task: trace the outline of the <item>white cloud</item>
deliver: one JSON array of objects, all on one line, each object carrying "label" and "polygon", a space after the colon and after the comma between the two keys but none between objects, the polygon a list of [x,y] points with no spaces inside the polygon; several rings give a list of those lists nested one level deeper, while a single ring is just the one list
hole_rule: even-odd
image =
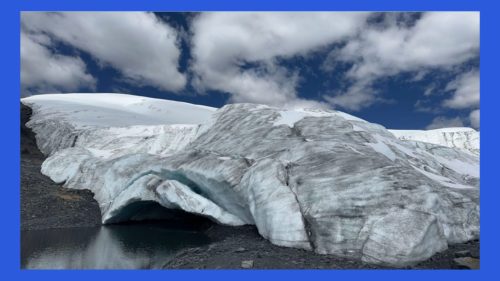
[{"label": "white cloud", "polygon": [[[291,69],[282,62],[297,56],[307,56],[315,51],[340,45],[325,58],[324,71],[337,71],[336,64],[353,65],[344,76],[348,86],[344,91],[334,89],[322,98],[331,106],[338,106],[352,110],[359,110],[383,99],[372,85],[380,79],[407,72],[415,73],[415,80],[423,79],[432,70],[449,70],[479,56],[479,12],[439,12],[425,13],[415,22],[408,21],[407,13],[384,13],[382,23],[366,24],[369,13],[276,13],[221,13],[201,13],[192,20],[190,29],[192,58],[190,65],[191,83],[198,90],[216,90],[229,93],[233,102],[253,102],[281,106],[327,106],[326,103],[300,99],[296,93],[301,81],[300,69]],[[22,28],[21,73],[23,88],[34,87],[67,91],[95,85],[95,80],[87,71],[84,63],[80,58],[54,54],[53,41],[60,41],[88,53],[101,64],[111,66],[119,70],[125,79],[133,83],[153,86],[164,90],[177,91],[186,86],[186,76],[179,72],[179,33],[151,13],[137,12],[78,12],[54,13],[22,12],[21,17]],[[459,76],[446,87],[454,94],[442,104],[451,108],[477,109],[479,105],[479,71],[472,71]],[[425,94],[439,91],[432,85]],[[437,118],[436,122],[445,120]]]},{"label": "white cloud", "polygon": [[444,101],[444,106],[452,108],[466,108],[475,107],[479,106],[480,98],[480,78],[479,71],[475,70],[472,70],[468,72],[461,75],[451,82],[446,86],[446,90],[453,91],[453,95],[451,98]]},{"label": "white cloud", "polygon": [[372,104],[375,99],[375,91],[371,87],[367,86],[363,80],[354,84],[345,92],[341,95],[333,96],[324,95],[323,97],[326,101],[332,105],[339,106],[346,109],[357,111]]},{"label": "white cloud", "polygon": [[177,43],[177,34],[175,30],[151,13],[139,12],[72,12],[56,13],[22,12],[21,17],[22,27],[31,33],[46,34],[53,38],[89,53],[100,63],[104,65],[109,65],[117,69],[129,82],[153,86],[163,90],[176,91],[180,90],[186,85],[186,78],[178,69],[178,63],[180,52]]},{"label": "white cloud", "polygon": [[280,66],[277,60],[300,55],[305,55],[311,51],[333,43],[345,40],[356,33],[366,20],[367,14],[363,13],[232,13],[204,13],[193,20],[191,30],[193,34],[192,43],[192,52],[193,60],[191,69],[195,77],[193,81],[195,86],[201,89],[209,89],[223,91],[231,94],[231,100],[237,102],[254,102],[275,105],[284,105],[288,103],[297,103],[296,88],[299,82],[299,73]]},{"label": "white cloud", "polygon": [[451,127],[463,127],[464,125],[463,121],[458,117],[453,118],[449,118],[441,116],[434,118],[431,123],[426,128],[427,130]]},{"label": "white cloud", "polygon": [[94,78],[86,71],[86,67],[83,61],[77,57],[72,57],[55,54],[50,51],[49,47],[52,43],[49,37],[42,35],[35,36],[21,32],[20,50],[21,58],[21,95],[24,96],[41,93],[78,90],[80,87],[93,88],[96,82]]},{"label": "white cloud", "polygon": [[479,12],[433,12],[425,13],[412,25],[403,25],[395,17],[388,14],[389,18],[383,27],[376,26],[372,27],[367,26],[356,38],[349,41],[342,49],[334,51],[330,59],[354,64],[345,76],[353,82],[351,88],[328,100],[334,105],[338,105],[352,109],[359,109],[371,105],[376,99],[375,95],[367,96],[366,92],[370,92],[373,83],[378,79],[406,72],[415,72],[420,73],[427,69],[446,69],[463,63],[479,55]]},{"label": "white cloud", "polygon": [[476,129],[480,128],[480,110],[478,109],[472,111],[469,116],[471,126]]},{"label": "white cloud", "polygon": [[472,70],[459,76],[448,84],[447,85],[445,90],[452,91],[452,97],[444,101],[443,104],[446,107],[456,109],[473,109],[469,115],[469,125],[475,128],[479,128],[479,109],[478,109],[480,101],[480,74],[478,70]]}]

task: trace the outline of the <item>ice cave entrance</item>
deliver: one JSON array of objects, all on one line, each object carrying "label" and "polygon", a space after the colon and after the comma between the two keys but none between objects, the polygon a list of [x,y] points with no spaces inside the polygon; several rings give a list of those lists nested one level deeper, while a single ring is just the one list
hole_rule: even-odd
[{"label": "ice cave entrance", "polygon": [[107,224],[127,224],[148,223],[154,221],[155,223],[159,223],[176,228],[199,230],[207,228],[216,223],[205,217],[186,212],[182,210],[167,208],[154,201],[138,201],[127,205],[116,215],[107,222]]}]

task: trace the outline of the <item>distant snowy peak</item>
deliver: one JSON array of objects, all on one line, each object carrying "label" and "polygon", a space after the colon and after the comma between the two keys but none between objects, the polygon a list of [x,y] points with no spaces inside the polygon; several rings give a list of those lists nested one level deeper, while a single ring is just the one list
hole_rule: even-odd
[{"label": "distant snowy peak", "polygon": [[195,124],[202,124],[209,121],[216,108],[181,102],[132,95],[104,93],[94,94],[87,94],[76,93],[72,94],[50,94],[33,96],[21,99],[22,103],[26,104],[34,109],[34,113],[41,115],[34,119],[49,117],[54,120],[54,113],[58,117],[69,122],[74,128],[95,127],[124,127],[138,125]]},{"label": "distant snowy peak", "polygon": [[460,127],[456,127],[452,128],[446,128],[430,130],[388,130],[401,140],[418,141],[423,142],[455,148],[475,154],[479,156],[480,150],[480,133],[472,128]]}]

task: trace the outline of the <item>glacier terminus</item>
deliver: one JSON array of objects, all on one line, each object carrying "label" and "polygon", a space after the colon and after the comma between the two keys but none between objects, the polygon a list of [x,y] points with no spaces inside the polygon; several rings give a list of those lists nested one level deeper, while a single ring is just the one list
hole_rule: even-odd
[{"label": "glacier terminus", "polygon": [[155,205],[170,210],[180,210],[208,218],[216,223],[234,226],[255,225],[260,235],[276,245],[306,249],[322,254],[328,254],[357,259],[370,263],[401,267],[423,261],[455,244],[479,238],[480,229],[479,182],[479,133],[470,128],[451,128],[427,131],[391,130],[339,111],[301,108],[285,109],[255,104],[229,104],[219,109],[186,103],[120,94],[52,94],[33,96],[20,100],[34,111],[28,125],[35,133],[38,147],[48,157],[42,165],[42,173],[69,189],[91,189],[100,208],[104,224],[147,219],[161,219],[165,212],[156,212]]}]

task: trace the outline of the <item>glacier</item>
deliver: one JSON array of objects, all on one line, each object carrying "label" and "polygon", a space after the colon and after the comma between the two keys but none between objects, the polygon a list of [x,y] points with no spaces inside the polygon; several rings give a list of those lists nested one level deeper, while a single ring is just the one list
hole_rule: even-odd
[{"label": "glacier", "polygon": [[401,267],[422,261],[453,244],[479,238],[479,149],[474,153],[450,146],[457,143],[441,143],[424,142],[419,138],[406,138],[381,126],[339,111],[311,109],[288,110],[255,104],[229,104],[219,109],[177,102],[121,94],[54,94],[34,96],[22,99],[22,103],[32,108],[33,114],[27,125],[35,132],[38,147],[48,156],[42,166],[42,173],[68,188],[91,190],[100,206],[103,224],[146,219],[160,219],[163,213],[150,211],[150,204],[159,204],[168,209],[178,209],[208,218],[218,223],[235,226],[249,224],[255,225],[261,235],[273,244],[358,259],[366,262]]},{"label": "glacier", "polygon": [[474,129],[465,127],[456,127],[452,128],[445,128],[429,130],[388,130],[401,140],[425,142],[454,148],[477,155],[480,153],[480,133]]}]

